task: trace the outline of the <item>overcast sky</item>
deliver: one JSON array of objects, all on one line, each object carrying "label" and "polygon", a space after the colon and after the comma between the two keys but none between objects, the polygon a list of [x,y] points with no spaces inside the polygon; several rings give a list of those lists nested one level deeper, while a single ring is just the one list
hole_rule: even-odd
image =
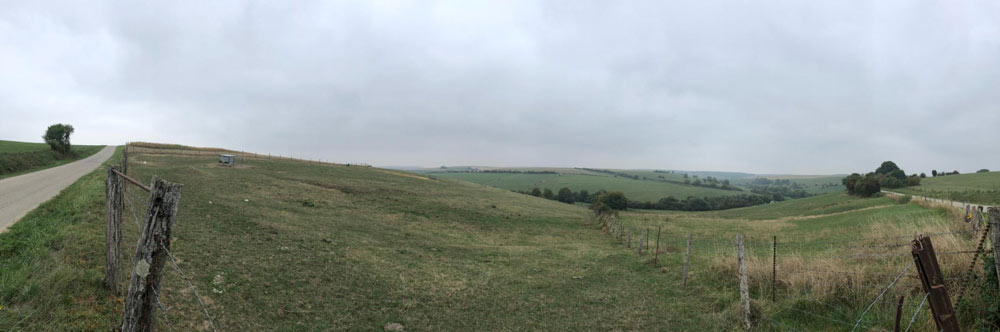
[{"label": "overcast sky", "polygon": [[38,141],[46,126],[60,121],[75,125],[75,144],[117,144],[134,140],[218,147],[376,165],[420,165],[564,166],[743,171],[755,173],[827,174],[875,169],[882,160],[894,160],[906,171],[1000,169],[1000,6],[996,1],[705,1],[495,1],[412,2],[202,1],[188,2],[0,1],[0,139]]}]

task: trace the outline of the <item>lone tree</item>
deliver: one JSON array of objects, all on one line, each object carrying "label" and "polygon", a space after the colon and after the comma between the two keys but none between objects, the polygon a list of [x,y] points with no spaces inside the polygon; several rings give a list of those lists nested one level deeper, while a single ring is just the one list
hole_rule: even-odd
[{"label": "lone tree", "polygon": [[52,150],[63,153],[68,153],[71,147],[70,140],[70,136],[74,131],[73,126],[68,124],[56,124],[49,126],[43,138],[47,144],[51,147]]}]

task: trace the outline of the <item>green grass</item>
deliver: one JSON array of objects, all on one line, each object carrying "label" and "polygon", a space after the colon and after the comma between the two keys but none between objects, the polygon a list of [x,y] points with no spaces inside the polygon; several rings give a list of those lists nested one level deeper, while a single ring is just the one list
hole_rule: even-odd
[{"label": "green grass", "polygon": [[[206,303],[220,331],[382,330],[387,323],[400,323],[409,331],[440,330],[541,330],[550,331],[617,330],[709,331],[738,329],[738,297],[732,236],[739,232],[747,235],[754,312],[801,330],[843,330],[843,326],[785,310],[792,308],[846,321],[853,320],[874,297],[871,290],[832,290],[822,284],[825,268],[856,271],[863,282],[884,284],[881,274],[898,273],[899,259],[828,261],[824,257],[838,252],[838,242],[882,243],[913,232],[930,232],[964,226],[945,210],[926,209],[915,204],[895,204],[885,198],[863,199],[833,194],[735,210],[707,212],[622,211],[620,220],[632,229],[663,229],[658,263],[649,252],[640,256],[596,228],[587,209],[468,182],[445,179],[433,180],[409,173],[365,167],[330,166],[288,161],[250,160],[241,168],[219,167],[214,156],[130,155],[130,174],[146,182],[154,175],[185,185],[173,234],[173,254]],[[99,170],[83,178],[0,236],[0,328],[6,331],[105,331],[119,323],[122,301],[101,288],[103,262],[103,171]],[[171,325],[175,331],[207,330],[207,323],[192,290],[177,270],[167,265],[161,299],[168,306]],[[775,303],[769,300],[770,238],[776,234],[780,240],[781,297]],[[123,248],[129,263],[139,231],[126,208]],[[695,236],[689,285],[680,286],[686,235]],[[884,328],[893,311],[879,304],[864,324]],[[970,245],[971,238],[950,238],[940,244],[942,251]],[[901,289],[910,299],[920,295],[909,278]],[[763,330],[783,330],[762,317],[754,321]],[[969,262],[944,260],[946,274]],[[146,195],[131,188],[130,200],[142,200]],[[921,332],[934,323],[918,319]]]},{"label": "green grass", "polygon": [[493,173],[432,173],[433,177],[459,180],[482,184],[503,189],[528,191],[536,187],[543,189],[548,188],[556,192],[561,188],[566,187],[574,191],[585,190],[592,192],[602,189],[610,191],[623,191],[630,200],[645,201],[655,201],[668,196],[673,196],[679,199],[684,199],[689,196],[702,197],[710,197],[748,194],[748,191],[734,191],[691,186],[680,184],[650,180],[639,180],[602,174],[587,175],[583,174],[515,174]]},{"label": "green grass", "polygon": [[29,213],[0,236],[0,307],[0,330],[8,331],[31,330],[66,331],[88,331],[107,330],[112,317],[121,311],[119,300],[99,289],[103,275],[103,252],[104,170],[98,170],[82,178],[61,192],[58,196]]},{"label": "green grass", "polygon": [[19,175],[57,166],[88,157],[99,151],[104,146],[88,145],[73,145],[69,154],[64,154],[52,151],[46,143],[31,143],[0,140],[0,179]]},{"label": "green grass", "polygon": [[987,204],[1000,204],[1000,172],[988,172],[934,177],[922,179],[920,186],[892,189],[891,191],[914,195],[952,200],[970,203]]},{"label": "green grass", "polygon": [[[585,225],[587,209],[473,184],[443,179],[435,181],[400,172],[360,167],[322,166],[287,161],[251,161],[246,168],[219,167],[213,157],[131,155],[132,174],[145,181],[154,174],[185,185],[174,235],[173,254],[204,297],[220,331],[247,330],[313,331],[318,330],[380,330],[389,322],[401,323],[409,330],[675,330],[726,329],[730,324],[721,302],[680,304],[675,299],[684,297],[676,269],[665,274],[645,264],[646,257],[637,257],[614,246],[592,226]],[[0,243],[19,243],[3,247],[2,281],[0,325],[33,331],[106,330],[118,322],[122,302],[100,288],[102,260],[102,172],[97,170],[0,236]],[[163,300],[169,307],[173,330],[205,330],[205,317],[179,273],[168,266],[164,279]],[[130,254],[138,229],[126,219],[124,251]]]}]

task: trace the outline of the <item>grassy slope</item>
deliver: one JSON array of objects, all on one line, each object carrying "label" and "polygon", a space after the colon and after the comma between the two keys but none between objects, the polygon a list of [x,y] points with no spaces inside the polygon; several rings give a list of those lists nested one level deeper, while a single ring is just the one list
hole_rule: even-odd
[{"label": "grassy slope", "polygon": [[[296,162],[252,161],[247,169],[217,167],[214,157],[133,155],[132,174],[144,180],[154,174],[185,184],[172,251],[207,303],[219,330],[381,330],[389,321],[403,324],[407,330],[726,330],[737,327],[735,267],[731,239],[738,231],[748,235],[752,298],[757,312],[800,330],[841,330],[843,326],[786,310],[791,308],[851,322],[875,296],[870,291],[821,291],[824,269],[851,270],[865,282],[885,284],[883,274],[899,272],[899,259],[828,261],[816,257],[838,253],[836,246],[812,244],[872,238],[871,243],[885,243],[886,236],[948,230],[955,225],[948,213],[911,204],[899,205],[885,199],[862,200],[835,194],[728,211],[705,213],[637,211],[623,212],[622,219],[632,229],[663,227],[661,264],[649,264],[650,254],[639,256],[584,223],[587,213],[584,209],[475,184],[446,180],[432,181],[401,172],[359,167],[321,166]],[[100,289],[103,222],[102,171],[88,175],[0,236],[0,306],[0,326],[35,331],[104,330],[118,322],[122,301]],[[168,266],[163,294],[174,330],[206,330],[207,322],[179,273]],[[767,301],[771,235],[781,235],[782,296],[776,304]],[[684,242],[688,233],[695,237],[689,286],[680,287]],[[892,314],[891,305],[878,305],[863,326],[883,326]],[[124,252],[132,252],[138,230],[126,217]],[[969,249],[970,239],[960,238],[934,245],[941,250]],[[946,274],[968,266],[967,261],[944,261]],[[901,288],[913,298],[916,287],[909,278]],[[779,326],[757,319],[764,330],[782,330]],[[922,318],[917,321],[921,331],[933,324]],[[915,309],[907,305],[906,318]]]},{"label": "grassy slope", "polygon": [[972,203],[989,204],[1000,204],[1000,172],[989,172],[935,177],[922,179],[920,186],[894,189],[892,191],[915,195],[953,200]]},{"label": "grassy slope", "polygon": [[651,180],[637,180],[603,174],[599,175],[565,174],[508,174],[486,173],[433,173],[433,177],[462,180],[510,190],[530,190],[535,187],[542,189],[549,188],[556,192],[561,188],[567,187],[574,191],[587,190],[592,192],[602,189],[612,191],[619,190],[624,192],[629,199],[641,201],[655,201],[671,195],[680,199],[690,196],[703,197],[710,197],[747,194],[747,191],[734,191],[697,187]]},{"label": "grassy slope", "polygon": [[[914,204],[898,204],[886,198],[861,199],[839,194],[828,194],[819,196],[739,209],[703,213],[651,211],[630,211],[622,214],[626,229],[662,229],[662,241],[667,249],[667,265],[681,264],[688,233],[694,237],[691,279],[703,301],[733,303],[738,302],[733,239],[738,232],[747,237],[751,297],[754,306],[765,318],[756,318],[755,322],[765,330],[844,330],[845,326],[829,319],[853,323],[890,280],[908,263],[909,252],[907,242],[915,233],[926,234],[964,230],[968,227],[952,209],[930,209]],[[862,324],[862,330],[891,330],[895,306],[889,300],[874,307]],[[911,300],[923,295],[911,269],[886,298],[907,295],[904,317],[910,317],[918,303]],[[976,239],[968,234],[933,236],[938,252],[974,250]],[[949,278],[960,276],[967,270],[972,255],[939,255],[942,269]],[[770,301],[771,249],[772,236],[778,237],[778,301]],[[923,313],[916,322],[916,331],[932,331],[933,322]],[[967,294],[965,308],[987,307],[981,297]],[[980,313],[963,309],[959,314],[967,328]],[[732,304],[727,310],[735,317],[739,311]],[[957,286],[951,281],[948,285],[953,292]],[[991,266],[984,273],[993,273]]]},{"label": "grassy slope", "polygon": [[46,143],[32,143],[0,140],[0,178],[6,178],[57,166],[85,158],[99,151],[104,146],[88,145],[77,145],[72,146],[70,155],[63,155],[52,151]]},{"label": "grassy slope", "polygon": [[[663,274],[644,264],[645,259],[616,248],[593,227],[584,226],[586,209],[469,183],[446,180],[431,181],[404,173],[369,168],[319,166],[294,162],[254,161],[249,168],[218,168],[213,157],[133,155],[132,175],[145,180],[154,174],[185,184],[172,250],[208,304],[219,330],[270,330],[293,331],[336,330],[380,330],[388,322],[399,322],[409,330],[694,330],[727,328],[721,303],[678,303],[684,291],[677,287],[678,271]],[[0,313],[0,326],[34,331],[105,330],[118,322],[121,300],[100,289],[102,258],[102,171],[89,175],[0,236],[0,281],[0,303],[8,308]],[[162,294],[175,330],[204,330],[206,321],[179,273],[168,266]],[[123,244],[125,253],[132,252],[138,230],[126,219]]]}]

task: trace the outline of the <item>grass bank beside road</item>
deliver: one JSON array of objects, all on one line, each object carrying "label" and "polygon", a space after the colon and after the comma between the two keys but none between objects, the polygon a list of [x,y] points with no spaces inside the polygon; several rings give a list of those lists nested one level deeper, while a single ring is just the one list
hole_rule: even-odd
[{"label": "grass bank beside road", "polygon": [[69,153],[65,154],[53,151],[44,143],[35,143],[8,141],[0,140],[0,179],[19,175],[43,169],[57,166],[88,157],[99,151],[103,147],[96,145],[74,145]]},{"label": "grass bank beside road", "polygon": [[933,177],[922,179],[920,186],[899,188],[889,190],[904,194],[943,199],[962,202],[992,205],[1000,205],[1000,172],[986,172],[984,173],[976,173]]}]

